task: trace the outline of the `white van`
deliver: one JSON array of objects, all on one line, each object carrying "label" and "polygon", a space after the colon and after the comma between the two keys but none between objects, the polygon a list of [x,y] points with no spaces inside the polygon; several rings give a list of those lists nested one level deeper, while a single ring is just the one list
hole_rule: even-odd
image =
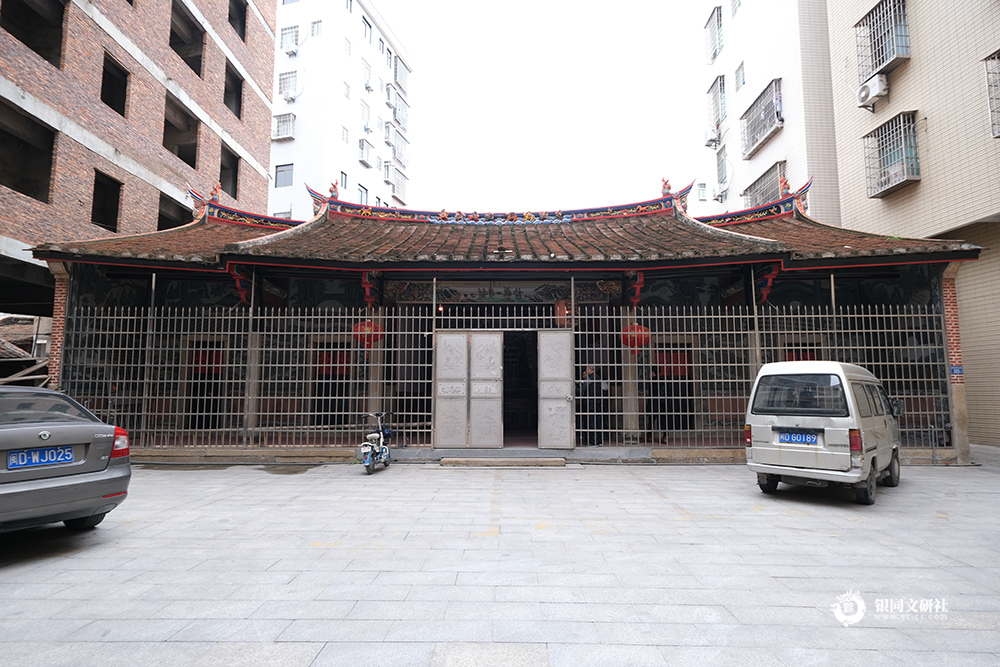
[{"label": "white van", "polygon": [[835,483],[853,487],[859,504],[874,504],[877,480],[890,487],[897,486],[900,478],[898,417],[905,411],[901,400],[891,402],[880,382],[872,373],[856,365],[825,361],[794,361],[765,364],[755,380],[746,414],[745,440],[748,468],[757,474],[758,484],[763,493],[774,493],[779,482],[820,487]]}]

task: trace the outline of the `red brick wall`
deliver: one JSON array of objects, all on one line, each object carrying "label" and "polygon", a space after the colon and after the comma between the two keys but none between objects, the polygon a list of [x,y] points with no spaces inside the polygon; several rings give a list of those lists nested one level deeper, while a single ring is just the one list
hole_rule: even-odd
[{"label": "red brick wall", "polygon": [[[218,178],[222,139],[205,124],[200,125],[197,169],[193,169],[161,146],[166,89],[76,5],[68,2],[64,20],[62,65],[57,69],[5,31],[0,29],[0,74],[43,103],[61,113],[180,190],[187,184],[207,194]],[[110,232],[90,223],[95,168],[123,183],[118,233],[154,232],[157,225],[159,190],[63,134],[57,134],[54,150],[50,202],[41,202],[0,186],[0,207],[4,212],[4,234],[32,244],[109,236]],[[121,0],[94,0],[93,5],[228,133],[266,169],[269,162],[271,112],[247,83],[244,87],[242,120],[223,105],[226,55],[206,32],[201,78],[192,71],[169,46],[170,0],[145,0],[131,5]],[[245,44],[228,23],[228,0],[194,0],[213,29],[269,98],[272,88],[274,50],[270,35],[252,10],[247,12],[247,40]],[[130,74],[125,118],[99,100],[105,51],[115,58]],[[267,178],[241,162],[238,201],[222,193],[222,202],[245,210],[265,212],[268,192]],[[273,32],[275,8],[264,3],[260,6]]]},{"label": "red brick wall", "polygon": [[62,276],[56,275],[55,293],[49,356],[48,377],[48,387],[57,388],[60,383],[61,362],[64,341],[66,306],[68,282],[68,276]]},{"label": "red brick wall", "polygon": [[[956,278],[952,275],[945,274],[942,281],[943,295],[945,314],[945,321],[949,360],[949,367],[963,367],[963,362],[958,313],[958,303],[956,283]],[[952,384],[965,384],[964,374],[950,373],[950,380]]]}]

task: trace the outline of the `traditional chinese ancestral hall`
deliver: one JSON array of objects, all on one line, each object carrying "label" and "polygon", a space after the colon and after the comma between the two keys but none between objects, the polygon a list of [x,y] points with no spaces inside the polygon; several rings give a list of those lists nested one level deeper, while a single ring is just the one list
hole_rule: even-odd
[{"label": "traditional chinese ancestral hall", "polygon": [[[563,450],[589,444],[669,449],[679,454],[742,448],[744,412],[751,382],[762,362],[827,358],[864,365],[884,380],[891,395],[907,402],[901,430],[908,452],[931,450],[943,461],[968,457],[954,274],[958,262],[977,259],[979,248],[963,242],[878,236],[825,225],[807,216],[807,186],[764,207],[698,220],[685,214],[689,187],[674,194],[666,184],[660,198],[632,205],[582,210],[498,214],[429,212],[355,206],[314,192],[316,216],[302,224],[238,211],[200,197],[192,224],[151,234],[39,246],[34,251],[57,275],[56,325],[51,382],[131,432],[134,449],[170,447],[259,448],[356,447],[368,425],[363,412],[391,410],[395,446],[469,450],[520,447]],[[591,392],[579,396],[577,381],[589,365],[596,373]]]}]

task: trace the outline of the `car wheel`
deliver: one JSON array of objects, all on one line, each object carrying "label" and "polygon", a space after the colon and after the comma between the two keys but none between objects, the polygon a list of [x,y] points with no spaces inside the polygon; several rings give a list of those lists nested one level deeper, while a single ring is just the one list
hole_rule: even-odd
[{"label": "car wheel", "polygon": [[890,463],[887,469],[887,473],[883,479],[883,485],[890,487],[894,487],[898,486],[900,479],[900,465],[898,455],[898,450],[893,450],[892,457]]},{"label": "car wheel", "polygon": [[761,491],[766,494],[774,493],[777,489],[779,481],[777,477],[773,476],[768,476],[763,480],[758,479],[758,485]]},{"label": "car wheel", "polygon": [[86,530],[95,527],[102,522],[106,515],[106,513],[101,513],[86,517],[66,520],[63,522],[67,529],[74,530]]},{"label": "car wheel", "polygon": [[876,491],[876,463],[873,459],[871,463],[870,471],[863,487],[855,488],[856,499],[858,503],[865,505],[873,505],[875,501]]}]

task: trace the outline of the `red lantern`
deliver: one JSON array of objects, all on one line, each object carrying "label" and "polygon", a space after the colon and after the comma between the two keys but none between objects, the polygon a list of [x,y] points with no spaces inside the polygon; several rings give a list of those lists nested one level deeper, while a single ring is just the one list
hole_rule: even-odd
[{"label": "red lantern", "polygon": [[353,338],[359,343],[363,344],[366,349],[371,349],[373,345],[381,340],[384,336],[383,329],[378,323],[369,320],[356,324],[353,328]]},{"label": "red lantern", "polygon": [[630,348],[632,355],[638,354],[639,348],[643,347],[650,342],[650,332],[649,328],[640,324],[634,323],[624,328],[621,335],[622,344]]},{"label": "red lantern", "polygon": [[554,320],[557,327],[564,328],[570,326],[572,319],[572,314],[571,301],[567,299],[556,300],[554,307]]}]

